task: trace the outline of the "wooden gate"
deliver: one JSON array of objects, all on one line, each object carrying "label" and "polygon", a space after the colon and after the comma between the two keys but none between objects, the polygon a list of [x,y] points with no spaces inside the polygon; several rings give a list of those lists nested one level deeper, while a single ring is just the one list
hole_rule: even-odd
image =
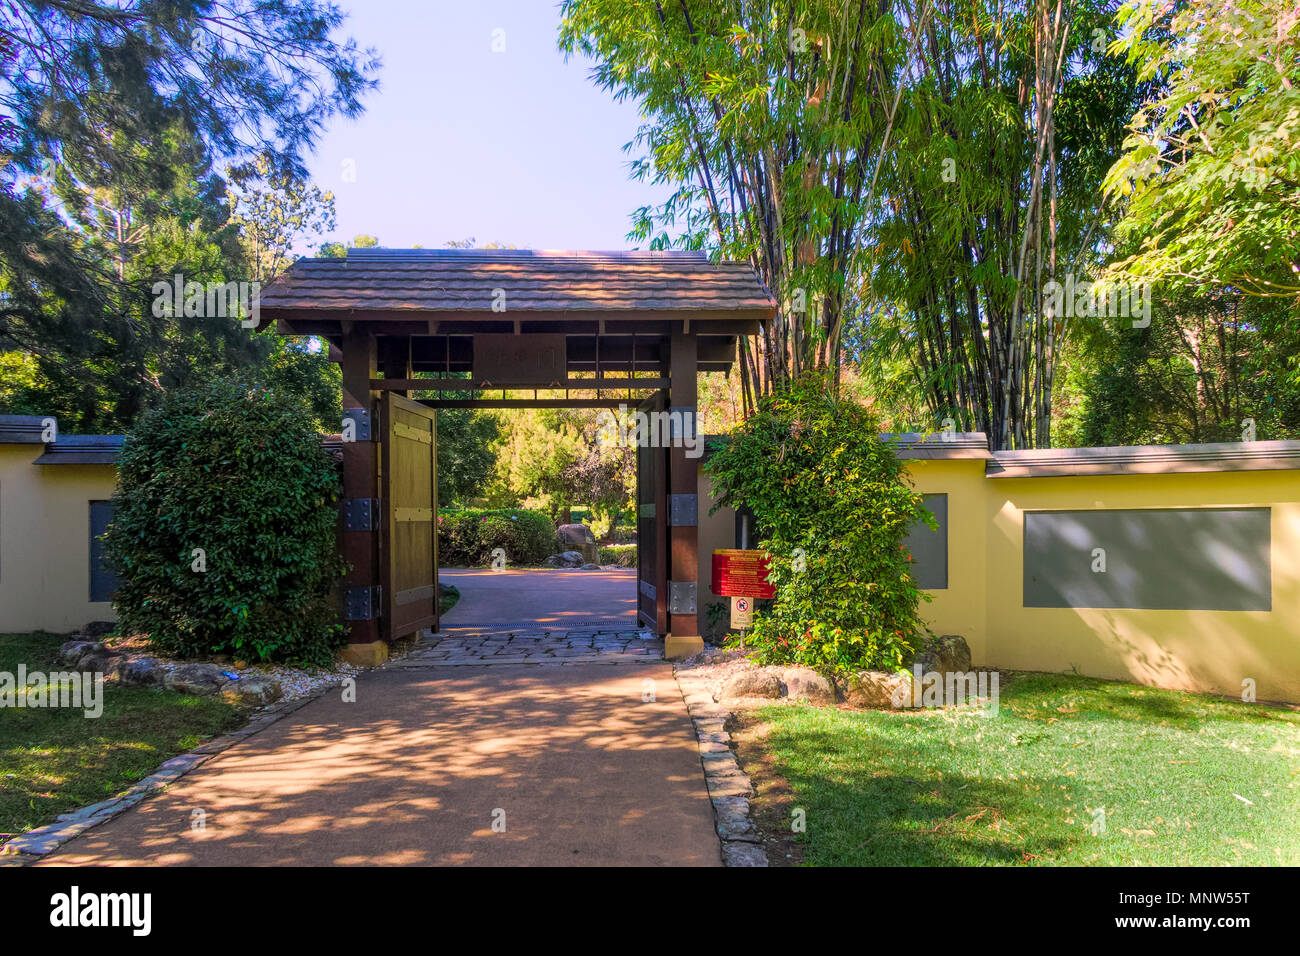
[{"label": "wooden gate", "polygon": [[381,527],[380,554],[384,638],[390,642],[427,627],[438,628],[437,533],[436,411],[391,392],[383,393],[382,410],[381,498],[384,520]]},{"label": "wooden gate", "polygon": [[[668,448],[652,447],[652,441],[640,441],[636,449],[637,473],[638,620],[654,629],[660,637],[668,633],[667,598],[667,465]],[[639,406],[638,410],[647,414],[663,411],[665,406],[663,394],[659,393]],[[655,430],[647,429],[652,438]]]}]

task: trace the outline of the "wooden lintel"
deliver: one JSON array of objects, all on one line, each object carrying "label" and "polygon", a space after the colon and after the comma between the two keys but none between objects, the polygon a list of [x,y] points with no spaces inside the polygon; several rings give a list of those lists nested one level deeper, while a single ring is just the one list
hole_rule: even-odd
[{"label": "wooden lintel", "polygon": [[545,384],[533,382],[522,383],[475,381],[470,379],[392,378],[374,378],[370,380],[370,389],[377,391],[411,391],[432,390],[441,391],[524,390],[540,388],[565,389],[617,389],[622,388],[659,389],[669,387],[669,379],[663,378],[600,377],[596,378],[570,378]]},{"label": "wooden lintel", "polygon": [[620,399],[453,399],[419,400],[420,404],[433,408],[513,409],[560,408],[599,408],[616,409],[630,404],[628,398]]}]

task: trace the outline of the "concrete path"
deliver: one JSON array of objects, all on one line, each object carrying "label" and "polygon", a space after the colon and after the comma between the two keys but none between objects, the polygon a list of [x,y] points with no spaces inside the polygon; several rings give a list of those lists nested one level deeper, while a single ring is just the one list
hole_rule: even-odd
[{"label": "concrete path", "polygon": [[[453,667],[408,659],[359,677],[354,704],[334,690],[215,757],[156,797],[70,842],[40,865],[150,864],[155,865],[720,865],[720,850],[694,729],[669,663],[621,653],[610,663],[565,663]],[[470,578],[462,589],[468,609],[495,607]],[[521,604],[496,611],[497,618],[518,615]],[[546,604],[548,614],[570,599],[562,596]],[[582,587],[610,587],[596,580]]]},{"label": "concrete path", "polygon": [[461,600],[444,617],[441,624],[444,629],[460,629],[469,627],[496,628],[512,625],[534,625],[551,628],[623,622],[633,629],[636,625],[637,584],[635,569],[607,571],[525,570],[443,569],[439,571],[440,581],[461,590]]}]

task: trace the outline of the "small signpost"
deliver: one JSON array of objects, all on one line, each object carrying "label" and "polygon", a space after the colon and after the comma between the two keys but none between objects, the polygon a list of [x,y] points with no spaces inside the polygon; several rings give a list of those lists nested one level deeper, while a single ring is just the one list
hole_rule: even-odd
[{"label": "small signpost", "polygon": [[711,590],[715,595],[731,597],[730,626],[741,631],[741,643],[744,644],[744,631],[753,625],[754,600],[775,597],[775,589],[768,581],[768,564],[765,552],[756,550],[721,549],[713,552],[712,561]]}]

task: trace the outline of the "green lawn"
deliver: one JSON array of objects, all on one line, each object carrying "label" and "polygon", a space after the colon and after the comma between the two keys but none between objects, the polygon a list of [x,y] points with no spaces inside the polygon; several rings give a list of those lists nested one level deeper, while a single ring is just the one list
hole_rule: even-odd
[{"label": "green lawn", "polygon": [[[54,816],[113,797],[153,771],[159,763],[243,722],[234,707],[218,698],[202,698],[149,689],[131,689],[105,685],[102,716],[89,720],[80,709],[0,709],[0,840],[53,821]],[[56,661],[56,651],[67,636],[43,634],[0,634],[0,670],[14,674],[21,662],[29,672],[65,670]]]},{"label": "green lawn", "polygon": [[[1300,713],[1120,683],[1056,675],[1004,674],[997,717],[981,717],[973,707],[909,712],[857,712],[810,706],[767,706],[755,715],[771,729],[761,746],[768,769],[757,771],[756,782],[784,777],[792,801],[779,810],[759,799],[760,819],[791,819],[795,807],[806,811],[806,833],[796,837],[807,865],[1300,865]],[[1105,808],[1104,832],[1092,833],[1096,808]]]}]

